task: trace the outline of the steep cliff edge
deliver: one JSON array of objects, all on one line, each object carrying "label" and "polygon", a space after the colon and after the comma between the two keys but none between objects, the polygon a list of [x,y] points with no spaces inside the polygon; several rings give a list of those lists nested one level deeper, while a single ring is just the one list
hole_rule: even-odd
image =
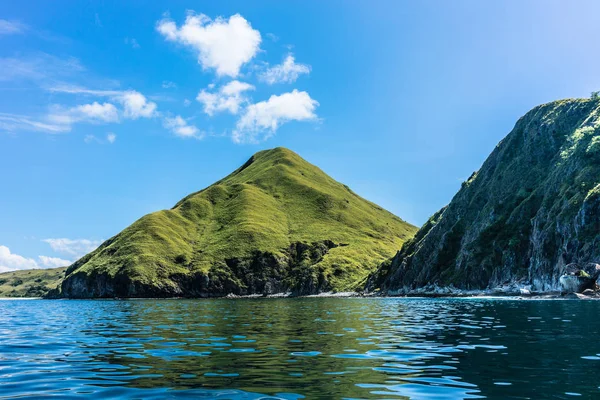
[{"label": "steep cliff edge", "polygon": [[406,293],[425,286],[454,287],[461,289],[491,289],[506,285],[520,286],[531,285],[533,290],[546,291],[560,290],[559,279],[569,263],[600,262],[600,101],[596,99],[568,99],[538,106],[519,119],[514,128],[497,146],[480,169],[467,180],[448,205],[436,213],[394,257],[384,263],[368,280],[367,289],[379,288],[386,294]]},{"label": "steep cliff edge", "polygon": [[159,211],[143,217],[68,268],[60,289],[52,292],[49,297],[89,298],[106,297],[203,297],[276,293],[289,291],[297,295],[331,291],[352,290],[363,286],[366,276],[416,232],[415,227],[359,196],[290,150],[277,148],[257,153],[232,174],[203,190],[185,197],[170,210]]}]

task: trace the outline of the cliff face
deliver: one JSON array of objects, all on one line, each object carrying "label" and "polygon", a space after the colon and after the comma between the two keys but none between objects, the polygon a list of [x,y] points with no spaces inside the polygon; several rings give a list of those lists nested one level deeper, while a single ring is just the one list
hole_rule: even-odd
[{"label": "cliff face", "polygon": [[69,267],[60,289],[52,292],[49,297],[91,298],[102,297],[201,297],[276,293],[289,291],[295,294],[309,294],[332,290],[352,290],[362,286],[367,275],[415,233],[416,228],[358,195],[291,151],[282,147],[257,153],[230,175],[203,190],[185,197],[171,209],[156,212],[145,216]]},{"label": "cliff face", "polygon": [[469,178],[447,206],[436,213],[394,257],[386,262],[369,279],[367,286],[371,290],[379,286],[385,294],[405,293],[427,285],[448,286],[464,289],[479,289],[494,288],[505,285],[532,285],[533,290],[548,291],[560,289],[559,279],[568,263],[600,262],[600,100],[579,99],[553,102],[536,107],[519,120],[512,131],[497,146],[480,169]]}]

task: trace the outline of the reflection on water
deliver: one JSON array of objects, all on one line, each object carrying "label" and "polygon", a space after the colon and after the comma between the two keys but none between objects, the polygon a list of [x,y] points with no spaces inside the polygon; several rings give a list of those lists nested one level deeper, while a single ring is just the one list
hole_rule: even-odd
[{"label": "reflection on water", "polygon": [[595,335],[600,331],[600,302],[554,301],[515,301],[480,299],[367,299],[306,298],[287,299],[87,301],[0,300],[0,397],[54,395],[65,398],[89,394],[104,397],[126,397],[149,398],[182,397],[229,399],[368,398],[416,399],[527,398],[570,398],[575,395],[600,399],[600,344]]}]

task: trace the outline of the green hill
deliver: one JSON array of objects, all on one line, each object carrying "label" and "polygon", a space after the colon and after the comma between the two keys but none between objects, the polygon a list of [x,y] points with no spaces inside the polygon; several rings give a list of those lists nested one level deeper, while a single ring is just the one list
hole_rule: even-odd
[{"label": "green hill", "polygon": [[0,273],[0,297],[44,297],[49,291],[58,287],[63,279],[66,267],[45,269],[36,269],[24,270]]},{"label": "green hill", "polygon": [[385,263],[369,280],[369,288],[379,287],[387,294],[406,293],[420,287],[453,286],[463,289],[493,289],[500,286],[516,288],[531,285],[533,290],[546,291],[560,290],[559,278],[571,263],[581,265],[600,262],[600,98],[563,100],[541,105],[530,111],[517,122],[513,130],[498,144],[479,171],[473,173],[448,205],[433,216],[393,259]]},{"label": "green hill", "polygon": [[159,211],[143,217],[68,268],[60,293],[55,292],[51,295],[79,298],[111,297],[223,296],[231,293],[238,294],[271,293],[291,291],[295,294],[307,294],[330,290],[339,291],[356,289],[373,270],[414,234],[416,228],[378,206],[360,197],[290,150],[276,148],[257,153],[232,174],[203,190],[185,197],[170,210]]}]

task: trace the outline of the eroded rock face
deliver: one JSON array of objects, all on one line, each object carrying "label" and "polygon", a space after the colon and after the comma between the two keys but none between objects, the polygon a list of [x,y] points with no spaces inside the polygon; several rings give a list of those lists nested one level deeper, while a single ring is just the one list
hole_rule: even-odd
[{"label": "eroded rock face", "polygon": [[[531,285],[532,291],[558,291],[564,288],[560,280],[568,263],[600,262],[600,101],[579,99],[554,102],[536,107],[519,120],[510,134],[499,143],[480,169],[469,178],[447,206],[434,215],[398,253],[368,279],[367,289],[380,287],[383,293],[406,293],[427,285],[452,286],[463,289],[490,289],[510,285],[522,286]],[[575,285],[573,278],[565,278],[565,284]]]},{"label": "eroded rock face", "polygon": [[231,294],[235,295],[270,294],[289,292],[293,295],[308,295],[327,291],[331,289],[326,279],[315,267],[331,249],[338,246],[331,241],[323,241],[310,244],[304,243],[293,243],[283,257],[264,252],[256,252],[250,257],[238,259],[233,258],[224,260],[222,265],[214,266],[207,273],[197,272],[170,275],[167,279],[152,283],[138,282],[125,271],[114,276],[104,274],[79,272],[72,273],[63,281],[60,292],[56,291],[49,294],[49,297],[88,298],[114,298],[157,297],[161,298],[176,297],[223,297]]},{"label": "eroded rock face", "polygon": [[595,263],[587,263],[582,265],[572,264],[565,266],[563,274],[560,276],[559,281],[562,292],[571,293],[582,293],[588,290],[596,289],[596,282],[600,275],[600,265]]}]

